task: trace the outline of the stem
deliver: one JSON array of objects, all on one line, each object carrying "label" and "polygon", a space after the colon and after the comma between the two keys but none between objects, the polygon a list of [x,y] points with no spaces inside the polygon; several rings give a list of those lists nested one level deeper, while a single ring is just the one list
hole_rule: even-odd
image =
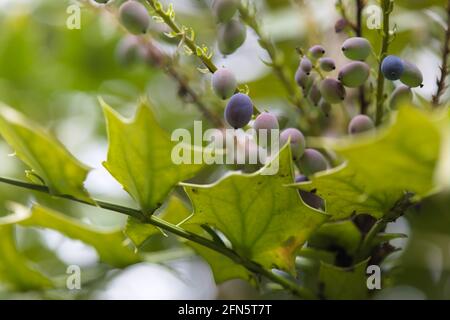
[{"label": "stem", "polygon": [[435,95],[433,95],[432,102],[435,107],[440,106],[440,100],[445,91],[447,87],[446,83],[446,79],[448,75],[448,57],[450,53],[450,0],[449,0],[447,4],[447,26],[445,34],[444,44],[442,49],[441,66],[440,65],[441,74],[437,81],[437,90]]},{"label": "stem", "polygon": [[94,200],[95,204],[84,201],[68,195],[56,195],[51,193],[48,187],[41,185],[33,184],[3,177],[0,177],[0,183],[8,184],[18,187],[43,193],[53,196],[92,206],[97,206],[104,209],[124,214],[137,219],[143,223],[155,226],[173,234],[201,245],[219,253],[227,257],[236,263],[242,265],[248,270],[254,273],[259,274],[272,281],[277,283],[297,296],[304,299],[316,299],[315,295],[309,290],[286,278],[280,276],[264,268],[257,263],[245,257],[239,255],[231,249],[223,245],[210,240],[204,237],[188,231],[178,226],[174,225],[155,216],[146,216],[139,210],[118,205],[98,200]]},{"label": "stem", "polygon": [[[365,4],[365,0],[356,0],[356,25],[355,32],[357,37],[362,37],[363,33],[363,29],[362,25],[363,21],[363,12]],[[358,94],[360,103],[360,113],[363,114],[367,114],[368,104],[365,93],[365,86],[363,85],[361,86],[360,86],[358,90],[359,90]]]},{"label": "stem", "polygon": [[147,0],[147,2],[153,9],[158,16],[162,18],[165,24],[170,27],[179,40],[185,44],[202,62],[207,69],[212,73],[218,70],[217,66],[213,63],[211,57],[207,56],[202,50],[196,50],[201,48],[185,33],[185,32],[174,20],[172,17],[165,12],[159,2],[155,0]]},{"label": "stem", "polygon": [[379,58],[378,78],[377,82],[376,105],[376,125],[380,125],[382,121],[384,109],[384,103],[385,99],[384,94],[384,84],[385,80],[383,75],[381,71],[381,66],[382,62],[387,55],[388,50],[390,42],[389,25],[389,21],[390,15],[393,9],[393,0],[381,0],[381,4],[383,15],[382,45],[380,51]]},{"label": "stem", "polygon": [[302,99],[303,101],[303,95],[299,88],[294,84],[293,80],[294,78],[284,66],[283,57],[277,49],[272,41],[263,33],[254,13],[249,11],[249,4],[245,5],[240,1],[239,8],[239,12],[243,21],[251,28],[252,28],[258,37],[260,46],[265,49],[272,61],[271,66],[287,92],[293,100],[293,102],[298,108],[303,109]]}]

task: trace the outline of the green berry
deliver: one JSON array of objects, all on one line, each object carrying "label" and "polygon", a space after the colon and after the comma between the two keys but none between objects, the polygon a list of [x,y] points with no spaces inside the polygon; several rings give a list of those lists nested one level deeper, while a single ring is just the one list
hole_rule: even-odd
[{"label": "green berry", "polygon": [[413,96],[413,95],[412,91],[410,87],[403,85],[399,85],[393,92],[390,97],[389,104],[390,108],[394,110],[395,109],[396,109],[403,104],[409,103],[412,102]]},{"label": "green berry", "polygon": [[233,19],[227,23],[220,26],[218,36],[219,49],[221,53],[226,55],[234,53],[246,40],[246,28],[239,20]]},{"label": "green berry", "polygon": [[348,39],[343,43],[342,48],[344,55],[348,58],[352,60],[357,60],[362,61],[366,59],[370,55],[371,51],[371,46],[368,40],[364,38],[360,37],[353,37]]},{"label": "green berry", "polygon": [[338,76],[338,80],[341,81],[344,86],[349,87],[358,87],[364,84],[368,78],[370,74],[370,67],[366,63],[358,61],[353,61],[344,66],[340,71]]},{"label": "green berry", "polygon": [[305,150],[306,142],[304,136],[298,129],[293,128],[289,128],[284,130],[283,130],[280,135],[280,147],[286,145],[288,141],[290,141],[290,145],[293,158],[296,159],[300,158],[303,154]]},{"label": "green berry", "polygon": [[136,35],[146,33],[149,27],[150,23],[150,19],[147,10],[144,5],[136,1],[129,0],[125,2],[120,6],[119,11],[119,19],[124,27],[131,33]]},{"label": "green berry", "polygon": [[212,3],[211,7],[214,15],[217,21],[223,23],[229,22],[233,17],[236,13],[238,8],[239,3],[238,0],[213,0]]},{"label": "green berry", "polygon": [[415,87],[422,86],[423,78],[422,72],[417,68],[417,66],[407,61],[403,60],[404,71],[403,72],[400,78],[400,81],[404,84],[408,86],[413,88]]}]

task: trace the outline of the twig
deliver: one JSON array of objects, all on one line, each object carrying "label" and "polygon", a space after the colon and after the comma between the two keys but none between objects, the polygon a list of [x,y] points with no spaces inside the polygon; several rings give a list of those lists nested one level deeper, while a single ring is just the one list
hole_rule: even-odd
[{"label": "twig", "polygon": [[435,95],[433,95],[432,102],[435,107],[439,106],[441,98],[445,91],[447,87],[446,81],[448,74],[448,57],[450,53],[450,0],[449,0],[447,4],[447,26],[445,34],[444,44],[442,50],[441,64],[440,68],[441,72],[440,78],[437,79],[437,90]]},{"label": "twig", "polygon": [[146,216],[139,210],[118,205],[98,200],[94,200],[96,205],[76,198],[68,195],[60,195],[52,194],[47,186],[33,184],[3,177],[0,177],[0,183],[8,184],[18,187],[43,193],[56,197],[65,199],[91,206],[97,206],[104,209],[120,213],[137,219],[143,223],[155,226],[180,237],[204,246],[227,257],[236,263],[244,267],[251,272],[258,274],[280,285],[284,288],[290,291],[295,295],[304,299],[316,299],[316,296],[309,290],[286,278],[276,274],[270,270],[265,269],[259,264],[245,257],[241,256],[234,251],[219,243],[215,242],[179,227],[161,219],[155,216]]},{"label": "twig", "polygon": [[191,37],[186,32],[185,28],[180,27],[168,13],[164,11],[161,4],[155,0],[147,0],[147,2],[152,8],[155,12],[173,32],[173,35],[177,38],[191,50],[202,62],[207,69],[212,73],[218,70],[217,66],[213,62],[210,56],[206,54],[201,47],[197,45]]},{"label": "twig", "polygon": [[284,65],[284,59],[271,40],[265,35],[260,26],[254,13],[250,11],[249,4],[244,4],[240,1],[239,8],[239,12],[243,21],[251,28],[252,28],[258,37],[259,43],[262,48],[266,50],[271,60],[270,66],[272,67],[276,75],[279,79],[296,106],[302,110],[304,107],[302,102],[303,100],[303,95],[298,86],[295,85],[293,80],[294,76],[290,75],[288,69]]},{"label": "twig", "polygon": [[376,125],[380,125],[383,118],[385,97],[384,94],[384,86],[385,80],[381,70],[381,66],[382,62],[386,56],[389,48],[390,40],[390,15],[393,9],[394,4],[393,0],[381,0],[381,6],[383,14],[382,44],[378,58],[379,62],[378,75],[377,85],[376,100]]}]

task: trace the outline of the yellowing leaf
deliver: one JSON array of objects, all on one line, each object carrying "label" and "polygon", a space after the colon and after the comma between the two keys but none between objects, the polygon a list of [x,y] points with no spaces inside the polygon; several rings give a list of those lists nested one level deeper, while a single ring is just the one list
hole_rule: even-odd
[{"label": "yellowing leaf", "polygon": [[275,267],[293,272],[294,266],[294,257],[298,248],[302,246],[311,234],[315,230],[327,219],[326,215],[307,206],[302,202],[297,191],[285,186],[293,182],[293,173],[290,149],[285,147],[273,161],[279,161],[279,169],[276,175],[264,175],[265,168],[258,172],[250,175],[240,174],[233,174],[212,185],[185,185],[185,189],[193,203],[194,211],[194,216],[188,223],[207,224],[219,230],[228,238],[236,252],[268,268]]},{"label": "yellowing leaf", "polygon": [[13,109],[4,105],[0,105],[0,133],[6,141],[14,150],[17,156],[28,166],[33,170],[26,175],[35,183],[41,178],[52,193],[60,195],[69,195],[81,200],[91,203],[93,203],[83,185],[89,171],[89,169],[70,154],[61,143],[36,124],[25,118],[19,113]]},{"label": "yellowing leaf", "polygon": [[175,142],[171,141],[170,136],[160,127],[148,105],[142,104],[138,107],[135,117],[131,120],[124,119],[102,101],[104,112],[107,122],[109,142],[108,160],[103,164],[107,169],[124,188],[140,205],[145,214],[150,215],[163,204],[170,191],[180,182],[193,177],[202,167],[201,165],[175,164],[172,160],[171,155]]}]

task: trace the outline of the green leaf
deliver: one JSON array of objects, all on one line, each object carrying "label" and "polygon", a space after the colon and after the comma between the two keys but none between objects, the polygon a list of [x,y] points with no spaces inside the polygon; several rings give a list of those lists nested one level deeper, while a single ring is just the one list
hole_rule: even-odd
[{"label": "green leaf", "polygon": [[344,221],[325,223],[316,231],[308,242],[308,245],[315,248],[324,249],[331,249],[337,246],[345,250],[350,255],[355,254],[359,246],[362,239],[361,233],[353,222],[349,220]]},{"label": "green leaf", "polygon": [[122,268],[140,261],[139,255],[135,254],[133,249],[126,246],[126,239],[122,231],[118,230],[104,230],[91,226],[83,224],[78,221],[53,210],[36,205],[31,210],[15,203],[12,207],[15,214],[0,218],[0,226],[5,225],[18,224],[28,227],[37,227],[55,230],[70,238],[79,240],[95,248],[99,255],[101,260],[115,267]]},{"label": "green leaf", "polygon": [[135,117],[131,120],[124,119],[101,100],[107,123],[109,142],[108,158],[104,165],[116,180],[120,182],[126,191],[138,202],[145,213],[150,215],[163,204],[170,191],[180,182],[192,178],[201,169],[202,165],[175,164],[171,157],[172,150],[176,146],[175,142],[171,141],[170,136],[160,127],[148,105],[141,103],[137,109]]},{"label": "green leaf", "polygon": [[[225,256],[210,249],[187,240],[185,244],[192,248],[195,252],[206,260],[212,269],[216,283],[221,283],[227,280],[239,278],[248,280],[251,276],[249,272],[243,267]],[[178,224],[182,222],[192,214],[183,201],[173,195],[169,201],[168,205],[163,210],[159,217],[164,220],[173,224]],[[143,224],[136,219],[129,218],[126,229],[126,233],[135,244],[136,246],[140,246],[150,237],[161,232],[159,229],[151,225]],[[187,230],[209,238],[209,235],[205,232],[198,225],[190,224],[188,220],[182,227]]]},{"label": "green leaf", "polygon": [[53,282],[36,269],[21,253],[17,251],[15,240],[14,225],[3,225],[0,221],[0,280],[1,280],[7,283],[14,289],[21,291],[45,289],[52,288],[53,286]]},{"label": "green leaf", "polygon": [[235,173],[212,185],[199,185],[185,184],[185,189],[193,203],[194,215],[190,222],[200,225],[207,224],[222,232],[228,239],[236,252],[268,268],[274,267],[292,272],[294,268],[294,257],[297,250],[328,217],[323,213],[306,206],[301,200],[297,190],[285,186],[294,181],[290,149],[285,147],[273,160],[272,165],[279,161],[279,171],[274,175],[265,175],[269,167],[265,167],[260,171],[250,175]]},{"label": "green leaf", "polygon": [[0,105],[0,133],[6,141],[14,150],[16,155],[28,166],[33,170],[26,174],[34,182],[44,182],[53,194],[64,195],[69,195],[86,202],[93,203],[83,185],[89,171],[89,168],[84,165],[71,155],[63,145],[42,128],[35,124],[13,109],[4,105]]},{"label": "green leaf", "polygon": [[374,136],[364,136],[356,138],[348,138],[326,143],[328,147],[334,150],[345,158],[346,163],[328,172],[311,177],[311,182],[296,184],[297,188],[307,191],[315,190],[317,194],[326,201],[327,213],[331,214],[335,220],[346,218],[354,214],[364,213],[380,218],[401,198],[406,191],[415,193],[417,199],[433,192],[435,188],[434,175],[440,151],[442,137],[437,123],[433,117],[413,108],[402,108],[396,116],[396,123]]},{"label": "green leaf", "polygon": [[[157,234],[161,234],[161,230],[154,226],[149,224],[144,224],[140,221],[134,218],[130,217],[128,220],[125,232],[135,245],[139,247],[150,237]],[[163,209],[159,217],[167,222],[177,225],[189,216],[190,214],[188,210],[184,204],[178,197],[172,196],[169,200],[167,207]]]},{"label": "green leaf", "polygon": [[218,284],[222,283],[228,280],[237,279],[242,279],[246,280],[251,281],[253,276],[245,267],[236,263],[227,257],[219,253],[208,248],[192,242],[189,242],[188,245],[194,249],[210,266],[214,276],[215,282]]},{"label": "green leaf", "polygon": [[364,261],[350,268],[343,268],[324,263],[321,263],[319,278],[322,294],[326,299],[341,300],[345,300],[366,299],[368,294],[366,272],[368,261]]}]

